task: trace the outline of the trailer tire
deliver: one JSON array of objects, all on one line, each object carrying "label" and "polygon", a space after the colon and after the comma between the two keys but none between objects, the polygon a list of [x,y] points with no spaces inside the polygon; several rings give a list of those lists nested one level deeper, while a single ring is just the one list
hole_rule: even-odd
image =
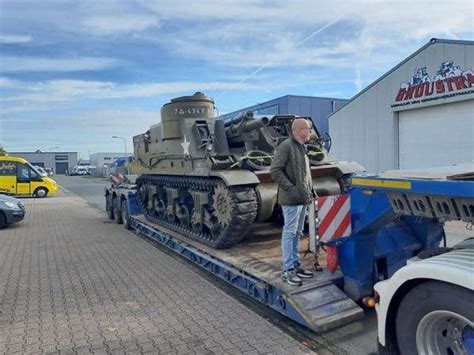
[{"label": "trailer tire", "polygon": [[123,200],[121,204],[121,207],[123,223],[125,229],[130,230],[131,228],[129,215],[127,201],[125,200]]},{"label": "trailer tire", "polygon": [[438,281],[428,281],[418,285],[408,292],[402,300],[399,307],[396,318],[396,332],[398,346],[401,354],[430,354],[434,353],[453,354],[463,353],[464,348],[463,341],[463,330],[474,328],[474,292],[456,285]]},{"label": "trailer tire", "polygon": [[112,207],[113,205],[113,210],[115,217],[115,222],[118,224],[122,224],[123,222],[122,214],[121,211],[120,198],[118,197],[114,197],[113,200]]},{"label": "trailer tire", "polygon": [[114,220],[115,216],[114,217],[113,202],[113,196],[110,194],[109,193],[106,197],[106,211],[107,215],[110,220]]}]

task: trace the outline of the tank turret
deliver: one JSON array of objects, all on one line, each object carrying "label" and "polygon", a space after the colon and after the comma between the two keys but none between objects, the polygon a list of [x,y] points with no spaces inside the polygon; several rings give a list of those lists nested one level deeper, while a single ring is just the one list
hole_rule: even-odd
[{"label": "tank turret", "polygon": [[[146,218],[153,222],[186,235],[216,248],[226,248],[238,243],[245,235],[247,228],[253,223],[266,220],[273,215],[276,204],[277,187],[270,177],[269,170],[274,150],[282,141],[290,136],[292,121],[297,117],[293,115],[256,115],[252,112],[244,112],[226,121],[214,118],[214,100],[197,91],[194,95],[174,98],[161,109],[161,122],[151,126],[148,131],[133,138],[135,159],[141,166],[141,174],[137,181],[139,199],[145,212]],[[313,179],[319,195],[340,194],[344,187],[345,178],[356,170],[363,170],[359,165],[337,164],[329,158],[321,143],[321,138],[315,127],[315,135],[309,148]]]}]

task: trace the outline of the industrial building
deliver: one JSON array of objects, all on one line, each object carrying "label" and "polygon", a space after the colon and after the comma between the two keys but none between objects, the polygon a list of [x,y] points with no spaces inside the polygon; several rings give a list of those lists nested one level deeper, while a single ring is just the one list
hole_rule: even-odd
[{"label": "industrial building", "polygon": [[350,160],[359,162],[370,172],[379,172],[392,169],[412,169],[439,167],[474,161],[474,41],[433,39],[432,40],[352,98],[343,106],[329,117],[329,131],[332,138],[332,153],[338,160]]},{"label": "industrial building", "polygon": [[95,153],[90,155],[90,165],[99,168],[105,167],[109,167],[113,166],[117,158],[122,158],[126,156],[130,156],[132,154],[118,153]]},{"label": "industrial building", "polygon": [[9,152],[8,154],[12,156],[19,157],[23,158],[29,162],[33,165],[40,166],[44,168],[50,168],[54,169],[54,174],[66,174],[71,171],[73,167],[77,165],[78,159],[78,152],[43,152],[39,150],[33,152]]},{"label": "industrial building", "polygon": [[318,130],[322,134],[328,133],[328,119],[329,115],[345,104],[348,101],[343,99],[317,97],[288,95],[285,96],[251,106],[220,116],[219,119],[227,119],[235,116],[242,112],[251,111],[258,115],[295,114],[293,115],[311,117]]}]

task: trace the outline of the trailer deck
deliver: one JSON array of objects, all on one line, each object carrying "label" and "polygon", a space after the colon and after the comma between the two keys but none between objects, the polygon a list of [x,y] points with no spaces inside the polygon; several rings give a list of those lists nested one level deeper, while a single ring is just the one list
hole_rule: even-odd
[{"label": "trailer deck", "polygon": [[[130,227],[137,233],[148,237],[177,253],[257,300],[304,326],[316,332],[324,332],[354,321],[363,318],[363,310],[341,290],[342,284],[342,274],[338,271],[332,274],[325,269],[321,272],[315,273],[315,277],[304,281],[303,287],[296,287],[285,284],[281,280],[280,231],[278,227],[269,223],[259,224],[252,228],[247,239],[235,246],[226,250],[217,250],[185,237],[164,227],[155,225],[146,219],[140,211],[134,193],[128,192],[127,197],[130,216]],[[314,263],[314,254],[309,254],[301,260],[304,266],[309,267]],[[302,242],[302,251],[307,246]]]}]

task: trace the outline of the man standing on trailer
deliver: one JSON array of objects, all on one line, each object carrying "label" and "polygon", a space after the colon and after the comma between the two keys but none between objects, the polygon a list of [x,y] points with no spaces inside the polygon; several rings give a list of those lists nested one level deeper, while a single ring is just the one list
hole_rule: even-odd
[{"label": "man standing on trailer", "polygon": [[299,242],[303,230],[307,206],[313,199],[314,195],[309,160],[306,153],[306,142],[311,138],[311,122],[304,118],[298,118],[292,122],[292,135],[279,145],[275,152],[270,171],[272,178],[278,185],[278,203],[282,208],[284,219],[284,224],[281,241],[283,268],[282,280],[291,285],[302,286],[302,278],[313,278],[313,273],[301,267],[299,253]]}]

